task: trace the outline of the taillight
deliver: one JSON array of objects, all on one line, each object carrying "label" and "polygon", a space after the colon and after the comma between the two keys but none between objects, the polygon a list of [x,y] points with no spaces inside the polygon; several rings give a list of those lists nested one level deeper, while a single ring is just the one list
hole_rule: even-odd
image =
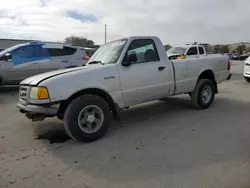
[{"label": "taillight", "polygon": [[90,59],[88,56],[87,56],[86,56],[81,59],[87,61]]},{"label": "taillight", "polygon": [[228,70],[232,69],[231,68],[231,63],[232,62],[228,61]]}]

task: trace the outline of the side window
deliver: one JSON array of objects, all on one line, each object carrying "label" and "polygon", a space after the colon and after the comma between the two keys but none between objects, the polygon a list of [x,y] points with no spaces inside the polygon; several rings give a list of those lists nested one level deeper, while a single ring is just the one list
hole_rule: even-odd
[{"label": "side window", "polygon": [[64,47],[63,50],[64,51],[64,55],[72,55],[78,50],[76,48],[66,47]]},{"label": "side window", "polygon": [[29,46],[24,46],[17,49],[12,52],[12,56],[14,56],[20,58],[35,58],[48,57],[48,53],[47,49],[43,48],[42,49],[42,45],[27,45]]},{"label": "side window", "polygon": [[11,52],[12,58],[12,63],[15,65],[17,65],[26,63],[39,60],[45,59],[49,57],[49,55],[47,49],[44,48],[43,49],[41,44],[37,45],[31,45],[23,46],[14,50]]},{"label": "side window", "polygon": [[198,54],[197,49],[197,47],[192,47],[188,50],[187,55],[197,55]]},{"label": "side window", "polygon": [[33,48],[30,44],[29,46],[24,46],[17,49],[12,52],[12,56],[14,57],[23,58],[29,58],[33,57]]},{"label": "side window", "polygon": [[48,57],[49,56],[48,51],[46,48],[42,48],[42,45],[35,45],[31,46],[33,47],[33,57],[38,58]]},{"label": "side window", "polygon": [[48,48],[48,49],[50,56],[54,57],[57,56],[62,56],[73,55],[76,51],[78,49],[69,47],[63,47],[63,49],[53,48]]},{"label": "side window", "polygon": [[204,48],[203,47],[199,47],[199,51],[200,55],[204,54]]},{"label": "side window", "polygon": [[127,56],[131,54],[135,54],[137,59],[136,63],[140,63],[149,62],[159,61],[160,60],[159,57],[154,41],[150,39],[140,39],[132,41],[129,47],[127,52]]}]

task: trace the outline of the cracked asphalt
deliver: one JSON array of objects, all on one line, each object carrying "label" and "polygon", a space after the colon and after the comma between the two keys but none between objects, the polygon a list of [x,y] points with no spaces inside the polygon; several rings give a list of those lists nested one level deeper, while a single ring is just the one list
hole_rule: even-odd
[{"label": "cracked asphalt", "polygon": [[216,97],[214,104],[209,109],[200,111],[193,108],[187,95],[170,98],[164,102],[156,101],[134,107],[123,112],[121,122],[113,122],[109,132],[105,137],[96,142],[83,144],[73,141],[65,135],[62,122],[56,119],[47,119],[42,122],[31,123],[16,107],[17,99],[17,89],[5,88],[0,90],[0,187],[27,188],[42,188],[46,187],[61,188],[126,188],[130,187],[141,188],[199,188],[245,188],[250,187],[250,85],[242,79],[243,62],[234,61],[232,65],[232,79],[219,85],[219,93]]}]

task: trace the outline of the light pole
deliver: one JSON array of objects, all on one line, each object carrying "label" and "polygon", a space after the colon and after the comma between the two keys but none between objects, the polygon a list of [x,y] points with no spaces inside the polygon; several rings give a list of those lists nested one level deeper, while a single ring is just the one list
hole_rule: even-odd
[{"label": "light pole", "polygon": [[105,23],[105,44],[107,41],[107,25]]}]

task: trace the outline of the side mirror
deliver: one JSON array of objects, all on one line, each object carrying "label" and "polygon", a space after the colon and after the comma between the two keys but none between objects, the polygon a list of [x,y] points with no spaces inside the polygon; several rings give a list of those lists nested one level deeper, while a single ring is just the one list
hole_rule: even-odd
[{"label": "side mirror", "polygon": [[137,58],[135,53],[131,53],[131,54],[126,55],[125,59],[122,63],[122,65],[126,67],[127,66],[131,66],[132,62],[137,62]]},{"label": "side mirror", "polygon": [[10,53],[6,53],[3,58],[4,58],[5,61],[10,61],[8,60],[12,59],[12,55]]},{"label": "side mirror", "polygon": [[123,61],[122,64],[124,67],[128,67],[131,66],[131,62],[125,61]]}]

